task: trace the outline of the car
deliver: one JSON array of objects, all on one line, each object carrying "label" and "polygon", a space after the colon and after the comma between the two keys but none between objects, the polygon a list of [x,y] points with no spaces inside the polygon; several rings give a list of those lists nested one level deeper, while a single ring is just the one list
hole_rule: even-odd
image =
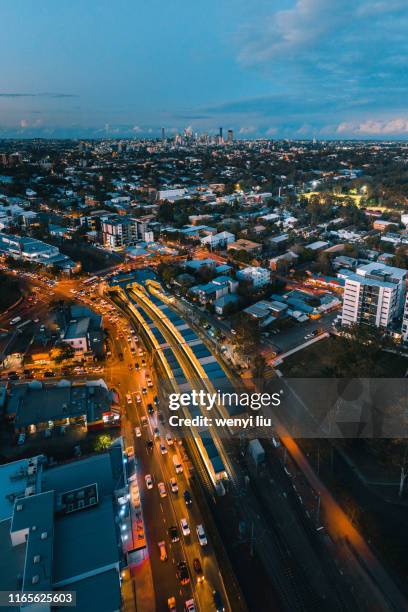
[{"label": "car", "polygon": [[130,393],[126,394],[126,399],[128,404],[131,404],[132,403],[132,399]]},{"label": "car", "polygon": [[213,601],[215,608],[217,612],[225,612],[225,607],[220,594],[217,590],[213,590]]},{"label": "car", "polygon": [[45,371],[44,373],[44,377],[48,378],[53,377],[55,377],[55,372],[51,371]]},{"label": "car", "polygon": [[153,400],[155,405],[157,406],[159,403],[158,397],[159,396],[155,395]]},{"label": "car", "polygon": [[17,443],[19,445],[23,445],[25,443],[26,435],[23,431],[21,434],[20,432]]},{"label": "car", "polygon": [[133,367],[132,364],[128,364],[128,369],[131,371]]},{"label": "car", "polygon": [[147,427],[148,425],[148,421],[147,417],[143,415],[141,418],[141,423],[143,427]]},{"label": "car", "polygon": [[163,498],[167,496],[167,493],[164,482],[159,482],[157,486],[158,486],[158,488],[160,496],[161,497]]},{"label": "car", "polygon": [[163,561],[167,561],[168,559],[165,542],[164,541],[160,541],[159,543],[158,541],[158,545],[160,553],[160,560]]},{"label": "car", "polygon": [[152,378],[148,378],[146,379],[147,385],[147,387],[151,388],[153,387],[153,383],[151,379]]},{"label": "car", "polygon": [[204,576],[202,566],[199,558],[194,558],[193,563],[193,567],[195,572],[197,576],[197,582],[200,583],[204,581]]},{"label": "car", "polygon": [[143,395],[146,395],[147,393],[147,388],[145,387],[143,387],[142,390]]},{"label": "car", "polygon": [[187,536],[191,534],[190,529],[186,518],[182,518],[180,521],[182,532],[184,536]]},{"label": "car", "polygon": [[175,478],[171,478],[169,482],[172,493],[177,494],[179,489],[178,488],[177,479]]},{"label": "car", "polygon": [[186,601],[184,607],[185,612],[196,612],[196,609],[194,599],[190,599]]},{"label": "car", "polygon": [[192,504],[192,498],[190,492],[187,490],[185,490],[183,494],[184,500],[186,504],[186,506],[191,506]]},{"label": "car", "polygon": [[148,450],[152,450],[154,445],[153,446],[153,441],[149,439],[147,440],[146,441],[146,446]]},{"label": "car", "polygon": [[278,436],[272,436],[272,443],[275,448],[279,448],[281,445],[281,444],[280,440]]},{"label": "car", "polygon": [[206,546],[208,543],[204,528],[202,524],[200,524],[196,526],[196,531],[200,545],[202,546]]},{"label": "car", "polygon": [[160,431],[158,427],[154,427],[153,431],[155,438],[159,438],[160,436]]},{"label": "car", "polygon": [[135,370],[138,371],[140,370],[140,366],[138,362],[135,362],[134,367],[135,365]]},{"label": "car", "polygon": [[176,612],[176,600],[174,596],[170,597],[169,596],[167,603],[169,612]]},{"label": "car", "polygon": [[152,415],[154,411],[153,405],[150,402],[147,406],[147,410],[150,416],[151,415]]},{"label": "car", "polygon": [[141,437],[142,435],[140,427],[135,427],[134,432],[135,432],[135,436],[137,437]]},{"label": "car", "polygon": [[136,393],[135,396],[136,401],[139,405],[141,402],[141,397],[139,393]]},{"label": "car", "polygon": [[182,585],[188,584],[190,581],[188,569],[187,565],[185,561],[179,561],[177,564],[177,568],[176,573],[177,577]]},{"label": "car", "polygon": [[165,436],[167,444],[170,446],[172,446],[174,443],[173,439],[170,433],[166,433],[166,436]]},{"label": "car", "polygon": [[162,455],[167,454],[168,452],[167,447],[162,443],[160,443],[160,451]]},{"label": "car", "polygon": [[169,536],[172,542],[178,542],[179,540],[180,539],[178,530],[176,526],[171,526],[168,530]]},{"label": "car", "polygon": [[145,479],[146,485],[148,489],[152,489],[153,487],[153,483],[152,476],[150,474],[146,474],[145,477]]},{"label": "car", "polygon": [[142,367],[146,367],[146,363],[145,359],[142,359],[141,362]]}]

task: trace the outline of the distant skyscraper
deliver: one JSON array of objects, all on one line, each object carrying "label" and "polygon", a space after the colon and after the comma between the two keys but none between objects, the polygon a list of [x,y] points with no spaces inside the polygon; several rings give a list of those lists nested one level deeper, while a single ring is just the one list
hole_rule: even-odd
[{"label": "distant skyscraper", "polygon": [[234,130],[230,129],[228,131],[227,137],[227,141],[228,143],[232,143],[233,141],[233,131]]},{"label": "distant skyscraper", "polygon": [[161,140],[164,141],[165,139],[165,129],[163,126],[161,129]]},{"label": "distant skyscraper", "polygon": [[218,143],[221,144],[223,144],[224,140],[223,139],[223,129],[221,126],[219,129]]}]

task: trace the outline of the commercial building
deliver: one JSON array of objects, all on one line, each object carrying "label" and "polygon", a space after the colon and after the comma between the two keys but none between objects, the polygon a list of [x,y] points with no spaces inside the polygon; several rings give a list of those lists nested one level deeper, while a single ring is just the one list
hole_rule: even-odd
[{"label": "commercial building", "polygon": [[358,267],[355,273],[344,270],[339,271],[339,277],[345,279],[344,295],[342,313],[342,325],[348,325],[355,323],[369,324],[378,327],[389,328],[402,314],[406,290],[406,279],[407,271],[376,262]]},{"label": "commercial building", "polygon": [[78,426],[90,429],[99,429],[105,426],[120,425],[120,415],[118,406],[114,405],[111,394],[103,380],[89,381],[83,384],[74,384],[69,381],[64,380],[52,385],[47,385],[35,380],[25,384],[12,385],[6,403],[5,416],[7,420],[13,424],[16,433],[42,431],[54,427]]},{"label": "commercial building", "polygon": [[229,243],[227,246],[227,250],[233,250],[238,251],[242,250],[248,253],[258,253],[262,251],[262,244],[257,243],[249,240],[243,239],[238,239],[237,241]]},{"label": "commercial building", "polygon": [[0,254],[18,260],[31,262],[46,266],[55,266],[65,272],[72,272],[78,265],[68,257],[60,253],[59,248],[53,245],[50,245],[39,240],[28,237],[1,233],[0,231]]},{"label": "commercial building", "polygon": [[102,325],[102,317],[96,313],[85,307],[79,306],[71,306],[65,316],[65,329],[61,337],[61,341],[70,345],[75,351],[77,355],[82,355],[88,353],[97,357],[102,357],[104,352],[104,339]]},{"label": "commercial building", "polygon": [[[121,549],[121,522],[120,500],[126,487],[126,476],[122,459],[123,450],[120,439],[110,448],[109,452],[53,467],[47,467],[46,459],[42,455],[0,466],[0,488],[2,492],[0,507],[0,566],[1,586],[3,590],[24,592],[41,591],[73,591],[77,594],[75,609],[82,612],[95,609],[105,612],[113,612],[121,609],[120,576],[121,569],[126,566],[126,558]],[[50,610],[52,606],[42,606],[41,610]]]}]

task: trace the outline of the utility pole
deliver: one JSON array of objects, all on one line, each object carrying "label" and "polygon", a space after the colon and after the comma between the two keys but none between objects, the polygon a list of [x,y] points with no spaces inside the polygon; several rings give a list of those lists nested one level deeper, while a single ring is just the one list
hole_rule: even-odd
[{"label": "utility pole", "polygon": [[319,490],[318,495],[318,499],[316,511],[316,528],[319,528],[320,516],[321,499],[321,495]]}]

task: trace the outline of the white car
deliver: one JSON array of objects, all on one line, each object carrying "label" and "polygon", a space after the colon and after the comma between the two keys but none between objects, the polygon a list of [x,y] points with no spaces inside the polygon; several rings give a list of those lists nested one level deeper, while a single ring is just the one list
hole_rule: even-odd
[{"label": "white car", "polygon": [[208,542],[207,539],[204,529],[202,524],[198,524],[200,525],[197,525],[196,530],[199,542],[201,546],[206,546]]},{"label": "white car", "polygon": [[149,474],[148,473],[145,477],[145,479],[146,485],[148,489],[152,489],[153,487],[153,483],[152,476]]},{"label": "white car", "polygon": [[167,555],[166,546],[164,541],[160,541],[162,542],[158,542],[158,545],[160,553],[160,560],[163,561],[167,561],[168,557]]},{"label": "white car", "polygon": [[142,436],[141,430],[140,427],[135,427],[135,435],[137,438]]},{"label": "white car", "polygon": [[196,612],[196,609],[194,599],[190,599],[185,602],[185,607],[184,605],[185,612]]},{"label": "white car", "polygon": [[26,435],[25,433],[20,433],[18,439],[18,445],[23,445],[25,443]]},{"label": "white car", "polygon": [[132,403],[132,399],[130,394],[128,393],[126,396],[127,403],[130,404]]},{"label": "white car", "polygon": [[174,443],[173,439],[170,433],[166,433],[166,441],[169,446],[172,446]]},{"label": "white car", "polygon": [[162,455],[167,454],[168,451],[166,446],[162,443],[160,443],[160,451]]},{"label": "white car", "polygon": [[177,479],[175,478],[171,478],[169,482],[170,482],[170,486],[172,493],[178,493],[179,487],[178,489]]},{"label": "white car", "polygon": [[167,496],[167,494],[164,482],[159,482],[157,486],[158,486],[158,488],[160,496],[161,497],[163,498]]},{"label": "white car", "polygon": [[187,521],[186,518],[182,518],[180,521],[182,532],[184,536],[187,536],[191,534],[190,529]]},{"label": "white car", "polygon": [[138,404],[141,403],[141,397],[139,393],[136,393],[135,396],[136,401]]}]

